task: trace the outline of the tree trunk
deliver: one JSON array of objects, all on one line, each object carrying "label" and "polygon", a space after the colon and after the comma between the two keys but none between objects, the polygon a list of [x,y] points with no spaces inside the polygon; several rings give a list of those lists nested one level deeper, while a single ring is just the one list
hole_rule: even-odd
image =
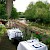
[{"label": "tree trunk", "polygon": [[13,0],[6,0],[6,11],[8,18],[10,18],[13,5]]}]

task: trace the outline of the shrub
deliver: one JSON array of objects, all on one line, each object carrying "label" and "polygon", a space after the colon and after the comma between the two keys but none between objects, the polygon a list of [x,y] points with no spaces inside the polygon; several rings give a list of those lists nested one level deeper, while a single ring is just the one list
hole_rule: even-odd
[{"label": "shrub", "polygon": [[31,36],[30,32],[29,34],[27,33],[25,33],[23,39],[25,40],[29,40]]},{"label": "shrub", "polygon": [[50,50],[50,37],[46,38],[46,40],[42,43],[44,43],[48,46],[48,50]]},{"label": "shrub", "polygon": [[2,24],[0,24],[0,36],[4,35],[5,32],[6,34],[6,27]]},{"label": "shrub", "polygon": [[41,36],[43,35],[38,33],[38,35],[36,31],[36,33],[33,33],[33,37],[35,37],[39,39],[41,41],[43,36]]}]

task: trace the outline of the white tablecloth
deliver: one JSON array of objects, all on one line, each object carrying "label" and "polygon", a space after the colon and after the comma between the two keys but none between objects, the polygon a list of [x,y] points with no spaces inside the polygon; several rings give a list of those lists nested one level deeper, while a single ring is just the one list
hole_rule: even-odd
[{"label": "white tablecloth", "polygon": [[9,38],[10,41],[12,38],[19,36],[17,37],[23,37],[22,32],[17,28],[13,29],[11,29],[7,30],[7,34]]},{"label": "white tablecloth", "polygon": [[30,42],[24,41],[22,42],[20,42],[17,48],[17,50],[48,50],[47,46],[44,44],[40,42],[36,41],[33,42],[33,41],[29,43]]}]

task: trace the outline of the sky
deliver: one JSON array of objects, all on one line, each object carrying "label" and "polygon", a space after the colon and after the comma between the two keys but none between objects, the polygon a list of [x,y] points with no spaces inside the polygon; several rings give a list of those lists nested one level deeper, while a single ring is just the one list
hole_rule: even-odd
[{"label": "sky", "polygon": [[[28,6],[30,2],[36,3],[36,2],[40,0],[17,0],[13,2],[14,6],[17,10],[19,12],[23,12],[27,9],[27,5]],[[48,0],[46,1],[50,3],[50,0]],[[45,1],[47,0],[43,0],[41,1]]]}]

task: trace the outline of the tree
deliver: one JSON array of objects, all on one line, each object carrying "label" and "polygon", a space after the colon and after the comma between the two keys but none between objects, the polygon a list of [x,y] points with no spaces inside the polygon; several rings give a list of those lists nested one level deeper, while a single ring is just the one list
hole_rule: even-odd
[{"label": "tree", "polygon": [[26,18],[31,21],[39,23],[49,24],[50,22],[50,4],[48,2],[48,4],[41,2],[43,1],[39,1],[34,4],[31,2],[28,6],[25,12]]},{"label": "tree", "polygon": [[46,8],[46,4],[41,1],[37,1],[39,2],[36,2],[35,7],[38,8]]},{"label": "tree", "polygon": [[32,1],[28,6],[26,12],[25,10],[26,19],[27,19],[31,21],[33,20],[33,18],[35,11],[34,6]]},{"label": "tree", "polygon": [[6,11],[5,6],[4,4],[0,4],[0,19],[7,19]]},{"label": "tree", "polygon": [[9,20],[9,18],[10,18],[13,5],[13,0],[6,0],[6,12]]},{"label": "tree", "polygon": [[10,18],[14,19],[18,18],[18,14],[16,9],[14,7],[12,8],[11,17]]},{"label": "tree", "polygon": [[21,18],[25,18],[26,17],[24,13],[25,12],[18,12],[18,17]]},{"label": "tree", "polygon": [[0,4],[5,4],[5,1],[7,0],[0,0]]}]

